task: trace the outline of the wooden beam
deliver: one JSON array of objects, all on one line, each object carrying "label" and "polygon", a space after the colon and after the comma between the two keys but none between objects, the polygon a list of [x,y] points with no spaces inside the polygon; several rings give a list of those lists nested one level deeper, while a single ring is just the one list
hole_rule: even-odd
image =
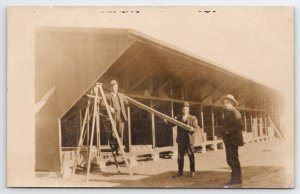
[{"label": "wooden beam", "polygon": [[195,91],[193,91],[189,93],[189,86],[193,85],[194,82],[198,80],[199,80],[199,76],[194,76],[191,74],[183,76],[178,80],[181,81],[182,85],[183,93],[184,99],[192,99],[194,96],[199,95],[199,92]]},{"label": "wooden beam", "polygon": [[[141,46],[137,44],[133,44],[124,52],[132,52],[129,59],[127,59],[127,61],[120,63],[121,65],[120,64],[113,73],[107,77],[103,83],[105,83],[111,80],[111,79],[115,79],[114,77],[123,70],[138,56],[142,53],[143,49],[142,48],[138,48]],[[125,53],[123,53],[123,56],[125,56]],[[118,61],[117,62],[118,64]]]},{"label": "wooden beam", "polygon": [[[156,136],[155,131],[155,116],[153,112],[150,112],[151,116],[151,122],[152,136],[152,147],[155,148],[156,146],[156,139],[155,134]],[[151,108],[153,108],[153,102],[151,99],[150,104]]]},{"label": "wooden beam", "polygon": [[50,98],[55,92],[56,91],[56,87],[54,86],[49,90],[48,90],[46,94],[36,103],[35,102],[34,109],[34,113],[37,114],[42,108]]},{"label": "wooden beam", "polygon": [[[182,100],[171,98],[165,98],[153,96],[147,96],[136,94],[123,93],[127,96],[131,98],[143,99],[150,100],[152,100],[150,99],[160,101],[171,102],[182,103],[186,101],[187,100]],[[243,111],[251,111],[264,112],[264,110],[262,110],[254,108],[253,109],[249,108],[245,108],[237,107],[238,110]],[[202,103],[197,101],[187,101],[192,105],[202,105]],[[223,107],[221,106],[216,104],[212,104],[211,106],[216,107]],[[270,112],[269,110],[268,112]]]},{"label": "wooden beam", "polygon": [[268,126],[267,121],[266,114],[264,111],[264,115],[265,129],[266,135],[269,136],[269,132],[268,134],[269,130],[268,132]]},{"label": "wooden beam", "polygon": [[[227,83],[222,83],[224,84],[219,85],[216,87],[211,86],[211,90],[209,91],[207,95],[206,95],[200,99],[200,102],[202,102],[208,98],[210,95],[211,97],[214,91],[219,89],[220,88],[224,87],[224,86],[228,85],[228,81]],[[212,104],[213,104],[218,100],[214,100],[212,96]]]},{"label": "wooden beam", "polygon": [[169,79],[165,82],[161,84],[161,85],[158,89],[158,91],[161,91],[167,86],[176,78],[180,76],[186,72],[187,68],[184,69],[177,72]]},{"label": "wooden beam", "polygon": [[212,95],[213,91],[212,90],[208,92],[205,96],[200,99],[200,104],[202,102]]},{"label": "wooden beam", "polygon": [[80,121],[80,125],[79,130],[79,134],[77,133],[76,132],[76,137],[77,139],[76,138],[76,143],[79,142],[79,138],[81,137],[79,137],[81,127],[83,123],[82,110],[81,108],[79,113]]},{"label": "wooden beam", "polygon": [[246,118],[247,120],[246,115],[246,111],[244,111],[244,120],[245,134],[245,139],[247,143],[247,122]]},{"label": "wooden beam", "polygon": [[281,140],[282,138],[283,140],[283,136],[279,130],[270,117],[269,116],[269,121],[270,123],[273,127],[275,131]]},{"label": "wooden beam", "polygon": [[211,111],[211,118],[212,124],[211,122],[212,126],[212,134],[213,140],[215,140],[214,136],[215,138],[215,130],[214,117],[214,110],[212,106]]},{"label": "wooden beam", "polygon": [[[153,99],[151,100],[165,101],[169,102],[173,101],[174,102],[181,103],[185,102],[185,100],[181,100],[167,97],[167,98],[152,96],[147,96],[136,94],[123,93],[127,96],[132,98],[145,99],[149,100]],[[192,105],[193,103],[193,105],[198,104],[200,105],[202,103],[194,101],[190,101],[188,102]]]},{"label": "wooden beam", "polygon": [[127,120],[128,128],[128,139],[129,146],[128,148],[130,153],[132,150],[132,141],[131,137],[132,139],[131,134],[131,111],[129,106],[127,106],[127,112],[128,122]]},{"label": "wooden beam", "polygon": [[[176,133],[177,127],[175,126],[173,127],[172,128],[172,132],[173,142],[173,146],[176,146]],[[175,102],[171,101],[171,116],[174,120],[175,115],[174,114],[174,103]]]},{"label": "wooden beam", "polygon": [[253,119],[252,112],[250,112],[250,126],[252,134],[252,138],[254,138],[253,124]]},{"label": "wooden beam", "polygon": [[217,98],[213,99],[213,103],[215,103],[217,101],[223,96],[227,94],[233,94],[231,93],[237,90],[243,86],[245,84],[240,83],[238,87],[237,88],[233,88],[234,84],[235,86],[234,79],[233,81],[225,83],[220,87],[217,87],[215,90],[225,86],[231,86],[233,87],[228,87],[228,88],[224,90],[226,91],[222,91],[222,95],[219,95]]},{"label": "wooden beam", "polygon": [[63,163],[62,150],[62,132],[61,123],[61,119],[58,119],[58,128],[59,132],[58,130],[59,138],[59,148],[60,164],[61,164],[60,168],[60,172],[61,176],[63,173],[63,169],[64,171],[63,167]]},{"label": "wooden beam", "polygon": [[185,124],[179,121],[174,119],[169,116],[162,113],[156,110],[141,103],[127,96],[124,96],[124,98],[128,100],[128,102],[150,113],[152,113],[156,116],[160,118],[164,119],[169,122],[182,128],[189,131],[193,130],[192,127]]},{"label": "wooden beam", "polygon": [[[208,88],[213,87],[210,85],[215,83],[219,80],[216,76],[215,79],[211,79],[209,82],[204,84],[204,87],[210,87]],[[208,94],[207,92],[206,96],[205,94],[204,97],[201,97],[200,102],[202,102],[207,99],[207,96],[208,98],[211,94],[211,89]],[[198,93],[193,93],[190,97],[191,99],[195,97],[197,94]]]},{"label": "wooden beam", "polygon": [[200,108],[201,114],[201,125],[204,130],[204,116],[203,111],[203,107],[201,104]]},{"label": "wooden beam", "polygon": [[157,69],[156,68],[152,68],[149,73],[145,76],[144,76],[139,80],[132,85],[129,89],[129,91],[132,91],[133,90],[141,84],[151,76],[152,76],[153,73],[157,71]]}]

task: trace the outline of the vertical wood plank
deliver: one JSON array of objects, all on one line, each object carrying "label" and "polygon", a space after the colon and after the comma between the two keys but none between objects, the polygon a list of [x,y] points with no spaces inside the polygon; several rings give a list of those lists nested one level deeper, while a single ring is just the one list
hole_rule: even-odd
[{"label": "vertical wood plank", "polygon": [[127,108],[128,122],[128,136],[129,148],[129,152],[133,151],[132,150],[132,141],[131,137],[132,139],[131,134],[131,113],[129,105]]},{"label": "vertical wood plank", "polygon": [[[149,113],[151,114],[151,122],[152,136],[152,147],[155,148],[156,146],[155,130],[155,118],[153,113]],[[153,102],[151,99],[150,104],[151,108],[153,108]]]}]

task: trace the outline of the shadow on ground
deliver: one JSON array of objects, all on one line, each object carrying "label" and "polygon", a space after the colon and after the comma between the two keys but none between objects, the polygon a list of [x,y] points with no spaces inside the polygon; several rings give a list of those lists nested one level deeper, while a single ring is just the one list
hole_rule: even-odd
[{"label": "shadow on ground", "polygon": [[[188,172],[185,173],[183,177],[175,177],[176,171],[171,171],[155,175],[146,175],[146,178],[142,178],[138,180],[132,180],[128,178],[106,181],[112,183],[118,184],[119,187],[149,187],[153,188],[162,187],[190,188],[224,188],[224,183],[228,181],[230,177],[230,170],[227,168],[223,168],[215,171],[197,171],[195,177],[190,177]],[[278,188],[287,187],[287,177],[285,177],[284,168],[275,166],[248,166],[242,168],[243,179],[243,183],[242,188]],[[94,178],[89,181],[93,182],[99,182],[104,180]],[[110,175],[116,175],[115,173]],[[110,176],[108,173],[106,176]]]}]

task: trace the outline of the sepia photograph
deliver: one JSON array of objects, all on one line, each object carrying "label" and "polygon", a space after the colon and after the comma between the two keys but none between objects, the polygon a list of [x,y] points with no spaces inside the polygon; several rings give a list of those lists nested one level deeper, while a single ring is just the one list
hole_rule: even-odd
[{"label": "sepia photograph", "polygon": [[294,160],[295,127],[294,110],[294,7],[221,7],[192,6],[188,7],[40,7],[13,7],[7,7],[7,187],[98,187],[121,188],[217,188],[225,189],[238,188],[294,188],[295,165]]}]

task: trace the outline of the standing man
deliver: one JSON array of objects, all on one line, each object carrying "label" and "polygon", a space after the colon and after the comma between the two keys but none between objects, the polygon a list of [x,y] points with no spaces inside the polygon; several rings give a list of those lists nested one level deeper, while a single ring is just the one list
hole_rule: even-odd
[{"label": "standing man", "polygon": [[[177,129],[177,136],[176,141],[178,144],[178,156],[177,160],[178,164],[178,171],[177,175],[178,177],[183,176],[184,161],[184,157],[185,153],[187,153],[189,158],[190,164],[190,175],[191,177],[195,176],[195,162],[194,151],[193,146],[195,138],[195,133],[194,133],[198,128],[198,122],[196,117],[190,114],[190,106],[188,102],[184,102],[183,105],[182,110],[182,114],[174,118],[181,122],[189,126],[191,126],[191,130],[189,131],[178,126]],[[170,124],[174,127],[176,125]]]},{"label": "standing man", "polygon": [[232,171],[231,174],[231,178],[227,185],[231,185],[242,184],[242,179],[241,168],[238,153],[238,147],[244,145],[243,140],[242,132],[243,128],[243,123],[241,113],[237,109],[238,103],[235,99],[233,95],[228,94],[221,98],[224,108],[224,116],[222,122],[222,134],[226,152],[226,160]]},{"label": "standing man", "polygon": [[[119,85],[117,81],[115,80],[111,80],[110,84],[111,88],[111,92],[107,94],[106,95],[107,101],[109,106],[115,122],[117,131],[121,141],[121,144],[123,144],[124,123],[125,122],[127,122],[127,116],[125,106],[125,104],[128,104],[127,100],[125,99],[123,94],[119,92],[118,91],[118,87]],[[116,138],[114,133],[113,132],[113,136],[114,140]]]}]

